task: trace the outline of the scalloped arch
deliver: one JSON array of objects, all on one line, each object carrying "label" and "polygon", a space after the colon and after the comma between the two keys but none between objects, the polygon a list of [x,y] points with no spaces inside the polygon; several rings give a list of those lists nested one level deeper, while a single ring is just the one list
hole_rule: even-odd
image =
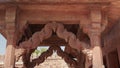
[{"label": "scalloped arch", "polygon": [[20,43],[19,47],[21,48],[28,49],[34,49],[44,40],[52,36],[52,32],[55,32],[56,33],[58,37],[63,39],[67,42],[68,42],[69,45],[73,48],[78,50],[82,50],[88,46],[89,45],[85,43],[80,41],[76,36],[76,34],[75,36],[72,32],[68,32],[67,29],[65,29],[63,24],[54,22],[53,23],[49,23],[45,25],[43,29],[41,31],[37,32],[34,33],[31,38],[28,39],[30,40],[25,41],[21,43]]}]

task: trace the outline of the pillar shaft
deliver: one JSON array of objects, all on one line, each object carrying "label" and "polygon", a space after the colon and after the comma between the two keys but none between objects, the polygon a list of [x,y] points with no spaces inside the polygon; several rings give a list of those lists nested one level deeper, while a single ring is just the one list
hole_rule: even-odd
[{"label": "pillar shaft", "polygon": [[103,68],[103,59],[101,45],[101,40],[100,35],[95,34],[93,33],[90,37],[91,41],[91,45],[93,50],[93,61],[92,59],[93,68]]},{"label": "pillar shaft", "polygon": [[7,35],[7,40],[6,51],[5,55],[4,68],[14,68],[15,64],[15,41],[16,43],[15,38],[14,30],[8,30],[6,31]]},{"label": "pillar shaft", "polygon": [[13,63],[15,63],[14,59],[15,57],[14,52],[15,54],[15,48],[12,46],[14,45],[8,44],[6,48],[5,60],[4,64],[4,68],[14,68],[15,64]]},{"label": "pillar shaft", "polygon": [[91,8],[90,11],[91,11],[90,15],[91,21],[91,27],[89,32],[89,36],[90,38],[91,44],[93,51],[93,56],[92,65],[93,67],[91,68],[104,68],[103,61],[102,51],[101,46],[101,34],[103,25],[102,27],[101,23],[102,25],[102,13],[101,6],[97,5],[93,5],[89,8]]}]

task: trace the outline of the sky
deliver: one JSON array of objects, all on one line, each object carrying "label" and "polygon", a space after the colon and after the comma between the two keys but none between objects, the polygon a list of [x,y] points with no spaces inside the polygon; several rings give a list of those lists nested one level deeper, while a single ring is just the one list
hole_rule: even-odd
[{"label": "sky", "polygon": [[6,46],[6,42],[7,42],[5,38],[0,34],[0,55],[4,55],[5,53]]}]

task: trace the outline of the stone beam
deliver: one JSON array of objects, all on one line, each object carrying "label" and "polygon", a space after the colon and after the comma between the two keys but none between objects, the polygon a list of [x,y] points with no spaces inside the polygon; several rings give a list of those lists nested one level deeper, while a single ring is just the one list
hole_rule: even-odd
[{"label": "stone beam", "polygon": [[23,20],[24,21],[25,20],[29,22],[30,21],[80,21],[82,15],[85,15],[89,12],[87,11],[66,11],[68,10],[64,11],[58,11],[44,10],[23,10],[21,13],[19,20]]},{"label": "stone beam", "polygon": [[16,37],[15,32],[15,20],[16,16],[15,18],[16,14],[16,7],[12,6],[8,6],[10,7],[7,7],[6,11],[5,22],[6,24],[6,28],[5,32],[7,37],[7,42],[6,51],[4,64],[4,68],[14,68],[15,63],[14,58],[15,60],[15,47],[14,47],[16,43],[15,40],[15,35]]},{"label": "stone beam", "polygon": [[[51,23],[50,19],[49,21],[43,21],[45,20],[42,21],[30,20],[26,22],[29,24],[46,24]],[[78,20],[79,21],[75,20],[77,21],[71,21],[67,20],[69,21],[56,21],[56,22],[64,24],[79,24],[80,21]]]},{"label": "stone beam", "polygon": [[[115,1],[113,0],[24,0],[26,1],[22,0],[0,0],[0,3],[10,3],[8,2],[12,3],[10,2],[15,3],[48,3],[46,4],[51,3],[49,4],[53,3],[51,4],[56,3],[65,3],[69,4],[73,3],[77,4],[75,3],[94,3],[96,2],[103,3]],[[118,0],[114,0],[116,1],[118,1]]]}]

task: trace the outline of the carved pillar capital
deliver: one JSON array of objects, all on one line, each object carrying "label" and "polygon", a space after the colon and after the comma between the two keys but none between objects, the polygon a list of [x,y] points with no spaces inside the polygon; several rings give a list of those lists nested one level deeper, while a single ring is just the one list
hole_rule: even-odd
[{"label": "carved pillar capital", "polygon": [[90,30],[88,34],[89,35],[100,35],[101,33],[101,28],[102,16],[101,7],[98,5],[94,5],[90,6],[90,19],[91,27],[89,28]]},{"label": "carved pillar capital", "polygon": [[17,8],[14,6],[8,6],[10,7],[6,7],[6,14],[5,18],[6,28],[5,27],[6,30],[5,31],[7,39],[9,43],[9,44],[13,44],[15,42],[12,42],[16,40],[14,40],[15,38],[15,23],[16,13],[17,9],[16,11]]},{"label": "carved pillar capital", "polygon": [[89,37],[93,35],[96,36],[100,36],[101,34],[101,23],[91,23],[91,27],[89,33],[88,32]]}]

